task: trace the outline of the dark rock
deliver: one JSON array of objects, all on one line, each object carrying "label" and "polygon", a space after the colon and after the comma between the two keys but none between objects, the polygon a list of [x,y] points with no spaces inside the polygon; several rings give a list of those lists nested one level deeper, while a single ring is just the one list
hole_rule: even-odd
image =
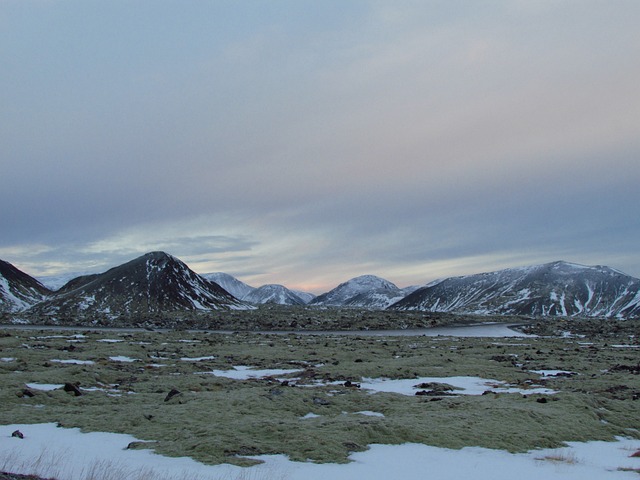
[{"label": "dark rock", "polygon": [[26,388],[22,390],[16,395],[20,398],[28,397],[31,398],[35,396],[35,393],[29,389],[27,388]]},{"label": "dark rock", "polygon": [[16,431],[12,432],[12,437],[16,437],[22,439],[24,439],[24,434],[18,430],[14,430]]},{"label": "dark rock", "polygon": [[354,442],[346,441],[348,442],[343,442],[343,445],[350,451],[363,451],[364,449],[362,446]]},{"label": "dark rock", "polygon": [[537,398],[536,401],[538,403],[544,404],[548,402],[547,398],[545,397],[540,397],[542,398]]},{"label": "dark rock", "polygon": [[628,372],[632,374],[640,374],[640,363],[636,365],[628,365],[618,364],[614,366],[609,369],[610,372]]},{"label": "dark rock", "polygon": [[453,391],[454,387],[446,384],[435,382],[426,382],[415,385],[414,384],[414,388],[435,390],[445,392],[448,391]]},{"label": "dark rock", "polygon": [[331,402],[325,399],[318,397],[313,397],[313,403],[316,405],[326,406],[331,404]]},{"label": "dark rock", "polygon": [[242,445],[237,449],[230,450],[232,449],[224,449],[224,456],[254,456],[259,455],[263,453],[259,448],[252,446],[246,446]]},{"label": "dark rock", "polygon": [[65,383],[64,387],[63,388],[65,392],[72,393],[76,396],[80,396],[83,394],[82,393],[76,384],[69,383]]},{"label": "dark rock", "polygon": [[350,388],[360,388],[361,385],[356,383],[354,383],[349,380],[348,380],[343,383],[344,388],[345,387]]},{"label": "dark rock", "polygon": [[178,395],[181,395],[181,392],[174,388],[170,390],[170,391],[167,395],[164,400],[166,402]]},{"label": "dark rock", "polygon": [[499,362],[511,362],[513,359],[513,357],[505,355],[495,355],[490,358],[490,360],[491,360]]},{"label": "dark rock", "polygon": [[130,449],[135,450],[151,448],[158,442],[152,441],[134,441],[129,443],[125,449]]}]

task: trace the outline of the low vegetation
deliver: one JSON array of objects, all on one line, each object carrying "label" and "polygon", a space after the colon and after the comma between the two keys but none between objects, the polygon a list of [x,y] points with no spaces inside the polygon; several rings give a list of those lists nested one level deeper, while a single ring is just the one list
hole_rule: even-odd
[{"label": "low vegetation", "polygon": [[[483,338],[317,334],[189,331],[48,330],[0,329],[1,424],[57,422],[60,426],[130,434],[142,440],[129,448],[151,448],[164,455],[187,456],[206,463],[252,464],[255,455],[283,453],[298,461],[345,462],[350,452],[366,449],[368,445],[413,442],[452,448],[479,446],[516,452],[562,446],[565,441],[612,440],[617,436],[640,438],[640,405],[639,322],[619,322],[620,328],[605,328],[594,321],[580,329],[577,322],[532,323],[525,330],[546,335],[537,337]],[[504,382],[520,389],[518,393],[498,393],[489,384],[484,395],[467,395],[440,383],[427,395],[403,395],[396,393],[372,393],[358,386],[366,378],[412,379],[455,376],[472,376]],[[242,380],[213,375],[213,370],[228,370],[240,366],[297,371],[288,374]],[[526,392],[540,386],[556,392],[544,394]],[[373,312],[351,312],[366,318]]]}]

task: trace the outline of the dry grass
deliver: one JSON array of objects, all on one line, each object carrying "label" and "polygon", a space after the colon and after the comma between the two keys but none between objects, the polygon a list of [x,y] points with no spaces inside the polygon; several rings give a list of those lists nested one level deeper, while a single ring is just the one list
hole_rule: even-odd
[{"label": "dry grass", "polygon": [[[166,474],[152,467],[132,468],[121,461],[101,460],[93,462],[82,469],[79,475],[73,480],[211,480],[286,480],[287,474],[275,470],[261,471],[246,468],[234,473],[195,474],[188,471],[176,475]],[[36,458],[28,460],[20,460],[16,452],[3,452],[0,456],[0,472],[18,472],[38,478],[53,480],[64,477],[64,466],[67,460],[64,455],[53,455],[47,451],[43,451]]]},{"label": "dry grass", "polygon": [[581,462],[576,455],[575,452],[567,450],[568,451],[562,451],[541,457],[537,457],[536,460],[541,461],[545,461],[562,464],[575,465]]}]

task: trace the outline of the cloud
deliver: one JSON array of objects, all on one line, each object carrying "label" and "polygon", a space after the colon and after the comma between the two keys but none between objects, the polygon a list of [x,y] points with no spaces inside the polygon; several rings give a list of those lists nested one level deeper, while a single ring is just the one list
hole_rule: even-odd
[{"label": "cloud", "polygon": [[639,202],[640,100],[636,92],[640,76],[639,3],[622,1],[616,9],[598,2],[498,2],[480,6],[475,2],[380,2],[355,4],[318,3],[309,10],[293,3],[253,6],[213,4],[184,9],[162,2],[144,16],[148,3],[141,2],[125,17],[117,5],[70,4],[65,12],[29,5],[5,11],[5,47],[0,54],[8,74],[0,79],[0,142],[3,146],[0,222],[3,226],[0,254],[39,270],[106,268],[150,250],[167,250],[201,271],[223,270],[253,281],[325,287],[361,273],[391,274],[412,283],[446,273],[471,273],[521,261],[612,259],[616,267],[639,275],[640,262],[632,244],[640,229],[628,211]]}]

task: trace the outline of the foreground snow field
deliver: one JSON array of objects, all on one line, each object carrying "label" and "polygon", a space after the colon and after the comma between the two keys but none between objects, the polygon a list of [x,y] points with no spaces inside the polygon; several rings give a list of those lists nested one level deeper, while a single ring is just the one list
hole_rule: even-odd
[{"label": "foreground snow field", "polygon": [[[228,465],[207,466],[188,458],[171,458],[158,455],[149,450],[131,450],[126,447],[137,439],[129,435],[106,433],[81,433],[79,429],[58,428],[54,423],[0,426],[0,470],[35,474],[60,480],[109,479],[154,479],[158,480],[205,479],[258,479],[317,480],[329,478],[336,480],[362,478],[373,480],[394,478],[447,480],[471,477],[475,480],[531,480],[546,479],[578,480],[639,479],[640,458],[631,456],[640,449],[640,440],[620,439],[616,442],[569,443],[565,448],[532,451],[520,454],[474,447],[454,450],[414,444],[394,445],[372,445],[368,451],[351,454],[349,464],[321,464],[292,462],[282,455],[254,457],[263,460],[263,464],[245,468]],[[14,430],[19,430],[25,438],[11,437]]]}]

